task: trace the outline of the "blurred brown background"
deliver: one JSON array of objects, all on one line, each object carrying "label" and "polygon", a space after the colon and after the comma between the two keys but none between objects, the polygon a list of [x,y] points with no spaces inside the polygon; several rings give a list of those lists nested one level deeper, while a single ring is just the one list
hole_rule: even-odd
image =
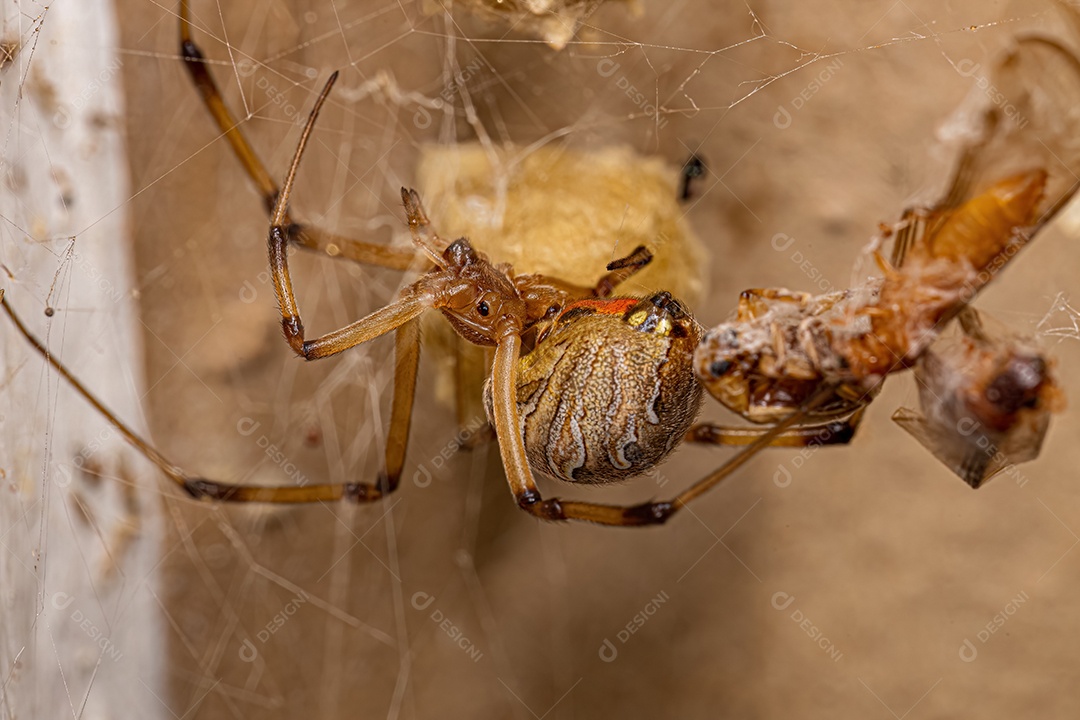
[{"label": "blurred brown background", "polygon": [[[872,407],[851,448],[821,450],[798,467],[793,452],[773,450],[663,528],[627,531],[539,524],[513,507],[494,446],[452,455],[427,488],[411,481],[415,466],[438,455],[456,433],[453,411],[434,404],[431,377],[423,376],[404,487],[391,501],[368,507],[237,508],[195,504],[161,485],[168,530],[160,579],[170,711],[182,717],[774,717],[1075,717],[1080,705],[1076,654],[1080,503],[1072,488],[1080,455],[1074,409],[1056,418],[1041,459],[1021,468],[1026,484],[1002,476],[974,493],[890,422],[892,409],[916,402],[911,378],[895,378]],[[711,251],[711,293],[697,313],[706,325],[723,320],[744,287],[816,288],[797,263],[769,243],[782,232],[833,287],[847,286],[856,254],[881,221],[892,221],[915,193],[939,186],[949,159],[936,151],[935,128],[973,87],[949,62],[986,62],[1013,34],[1062,28],[1048,4],[805,2],[715,3],[645,3],[639,16],[618,4],[599,9],[560,53],[517,29],[484,23],[465,14],[426,16],[412,3],[267,2],[196,3],[197,37],[253,145],[281,178],[315,91],[333,67],[345,70],[304,165],[293,206],[299,215],[344,233],[390,242],[404,239],[396,188],[412,184],[420,143],[475,140],[469,124],[412,102],[407,92],[461,104],[454,75],[479,59],[464,84],[492,141],[534,142],[556,132],[572,148],[621,142],[679,165],[696,149],[710,168],[686,214]],[[258,199],[187,81],[177,52],[175,6],[124,0],[120,6],[133,186],[132,212],[147,350],[148,406],[154,439],[178,462],[207,476],[243,482],[372,478],[387,423],[392,342],[378,341],[333,360],[305,365],[280,340],[271,287],[265,282],[265,217]],[[1042,236],[977,304],[1029,334],[1077,279],[1076,221],[1066,218]],[[308,328],[322,333],[361,316],[391,298],[403,276],[297,254],[295,276]],[[671,495],[723,460],[730,451],[685,447],[663,468],[664,488],[648,478],[619,488],[547,490],[618,502]],[[1066,394],[1080,398],[1080,336],[1049,340]],[[622,78],[664,107],[662,128],[619,84]],[[362,83],[389,69],[397,87],[360,97]],[[773,482],[780,464],[794,472],[789,486]],[[605,57],[621,66],[613,76],[596,71]],[[270,443],[281,449],[281,463],[265,455]],[[445,617],[465,641],[439,627]],[[727,417],[710,404],[705,417]]]}]

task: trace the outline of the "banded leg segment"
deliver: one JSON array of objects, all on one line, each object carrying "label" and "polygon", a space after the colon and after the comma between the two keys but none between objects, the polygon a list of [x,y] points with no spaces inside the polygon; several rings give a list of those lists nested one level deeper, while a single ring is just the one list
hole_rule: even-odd
[{"label": "banded leg segment", "polygon": [[[206,59],[192,38],[189,0],[181,0],[179,15],[180,48],[185,67],[220,132],[228,141],[235,155],[254,184],[268,212],[272,211],[276,203],[279,190],[269,173],[241,131],[238,122],[228,109],[217,85],[206,66]],[[406,248],[394,248],[342,236],[296,222],[286,215],[282,224],[288,241],[308,250],[322,253],[335,258],[343,258],[360,263],[400,270],[408,269],[416,260],[416,252]]]},{"label": "banded leg segment", "polygon": [[432,305],[433,297],[420,288],[420,281],[406,289],[401,299],[347,326],[312,340],[306,340],[302,321],[293,289],[288,262],[288,225],[287,207],[300,162],[320,111],[339,74],[335,73],[328,80],[320,94],[305,126],[283,187],[274,206],[268,238],[268,251],[272,277],[282,319],[282,329],[287,341],[294,352],[308,360],[328,357],[387,333],[411,321]]},{"label": "banded leg segment", "polygon": [[679,510],[720,483],[811,412],[834,397],[837,388],[826,386],[782,421],[770,427],[746,447],[718,468],[669,501],[654,501],[631,506],[613,505],[553,498],[544,499],[536,486],[527,458],[514,394],[516,361],[520,342],[516,337],[498,345],[493,374],[494,413],[501,454],[509,485],[519,507],[541,519],[553,521],[577,520],[609,526],[640,527],[664,523]]},{"label": "banded leg segment", "polygon": [[648,265],[653,260],[653,254],[646,246],[642,245],[635,248],[631,253],[608,264],[606,268],[608,272],[599,278],[592,287],[574,284],[560,279],[547,276],[543,276],[548,283],[575,299],[596,298],[607,298],[611,296],[618,285],[627,280]]},{"label": "banded leg segment", "polygon": [[[769,443],[769,447],[804,447],[814,445],[839,445],[848,444],[852,439],[865,413],[865,406],[859,408],[845,417],[825,420],[808,424],[801,424],[785,431],[777,436]],[[709,423],[699,423],[689,430],[684,439],[690,442],[730,446],[744,446],[749,445],[768,432],[769,427],[727,426]]]},{"label": "banded leg segment", "polygon": [[133,446],[186,494],[197,499],[239,502],[294,503],[329,502],[345,499],[361,502],[376,500],[383,496],[380,486],[367,483],[305,485],[301,486],[277,486],[239,485],[211,480],[193,475],[173,463],[117,416],[29,331],[4,296],[4,291],[0,288],[0,305],[19,332],[51,366]]},{"label": "banded leg segment", "polygon": [[390,424],[385,453],[384,485],[381,490],[385,493],[393,492],[398,486],[406,455],[417,378],[420,348],[420,337],[419,320],[413,319],[398,327],[395,336],[395,372]]}]

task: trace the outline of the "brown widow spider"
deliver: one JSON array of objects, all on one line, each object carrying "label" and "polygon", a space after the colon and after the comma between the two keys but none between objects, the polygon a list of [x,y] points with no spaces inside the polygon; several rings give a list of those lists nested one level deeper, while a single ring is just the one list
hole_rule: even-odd
[{"label": "brown widow spider", "polygon": [[[896,228],[884,227],[878,242],[895,235],[891,262],[874,250],[873,255],[884,275],[855,288],[817,296],[781,289],[752,289],[741,294],[736,319],[710,330],[695,354],[695,370],[708,391],[727,407],[754,423],[773,423],[802,408],[806,420],[773,440],[774,445],[832,444],[849,442],[868,405],[888,375],[920,364],[921,391],[941,407],[962,405],[975,413],[971,398],[949,397],[957,387],[943,388],[935,377],[961,372],[978,351],[986,355],[978,375],[964,384],[967,392],[984,395],[984,415],[997,413],[995,434],[1001,440],[1010,437],[1016,463],[1036,456],[1050,411],[1060,404],[1045,365],[1012,344],[994,348],[986,337],[966,355],[926,356],[926,351],[953,318],[962,314],[969,339],[978,337],[973,311],[964,316],[968,303],[1071,199],[1079,186],[1069,165],[1080,159],[1074,138],[1080,104],[1080,61],[1057,41],[1027,37],[999,59],[992,73],[993,84],[1006,100],[973,117],[961,115],[968,137],[945,199],[931,208],[908,210]],[[963,436],[925,444],[975,488],[999,466],[968,457],[963,468],[937,448],[967,447]],[[703,425],[695,430],[696,439],[737,445],[761,434],[761,430]],[[995,371],[990,360],[1003,354],[1024,366]],[[933,431],[956,435],[960,430],[935,420]],[[824,391],[829,396],[807,412],[806,402]]]},{"label": "brown widow spider", "polygon": [[[115,416],[30,334],[1,295],[0,301],[19,330],[69,382],[175,483],[193,497],[225,501],[289,503],[346,500],[373,502],[397,488],[404,461],[419,358],[418,315],[430,308],[440,309],[460,336],[475,344],[495,347],[493,368],[485,395],[510,487],[520,507],[547,520],[583,520],[612,525],[642,525],[660,522],[742,463],[738,457],[673,501],[625,507],[541,498],[533,477],[529,459],[555,476],[569,481],[604,482],[638,475],[661,461],[687,432],[700,407],[702,393],[691,369],[692,352],[701,339],[701,326],[667,291],[645,298],[606,298],[617,284],[650,261],[651,255],[643,247],[614,264],[592,289],[542,275],[515,275],[509,266],[492,264],[463,238],[447,244],[434,232],[415,191],[401,190],[413,241],[435,266],[403,291],[399,300],[361,320],[313,340],[306,340],[289,273],[287,246],[298,231],[285,211],[300,162],[321,108],[335,80],[336,72],[325,86],[309,116],[286,179],[274,204],[268,241],[271,268],[286,340],[297,354],[309,360],[328,357],[394,330],[395,334],[395,388],[383,471],[377,483],[319,484],[296,487],[234,485],[195,477],[174,465]],[[606,411],[586,427],[578,420],[601,407]],[[521,357],[523,342],[533,350]]]},{"label": "brown widow spider", "polygon": [[[687,223],[674,186],[676,168],[657,157],[642,156],[623,145],[571,149],[564,145],[529,147],[500,143],[495,152],[480,142],[461,141],[450,145],[418,142],[419,156],[414,173],[427,203],[440,207],[441,226],[453,225],[458,234],[467,235],[475,251],[488,253],[493,262],[510,262],[518,272],[538,272],[559,277],[579,285],[593,285],[594,272],[631,248],[646,244],[656,252],[652,262],[634,280],[639,287],[664,289],[692,304],[699,300],[706,275],[702,244]],[[464,447],[471,448],[495,436],[483,418],[482,389],[491,361],[491,349],[468,343],[433,316],[420,323],[426,346],[435,350],[433,373],[440,402],[455,405]],[[197,26],[192,24],[190,2],[182,0],[179,9],[179,46],[184,69],[214,121],[221,138],[227,141],[270,213],[280,190],[242,130],[245,119],[237,120],[226,103],[208,61],[194,40]],[[398,270],[426,270],[424,253],[331,234],[293,218],[288,222],[290,244],[331,258]],[[402,93],[391,76],[380,75],[380,80],[364,81],[362,94],[375,93],[395,107]],[[558,204],[559,213],[547,213],[548,203]],[[536,212],[544,212],[545,222],[535,222]],[[680,177],[686,184],[687,162]]]},{"label": "brown widow spider", "polygon": [[[430,307],[440,309],[460,336],[473,343],[496,348],[487,401],[511,487],[520,506],[544,519],[577,519],[617,525],[658,523],[705,487],[671,503],[651,503],[627,508],[541,498],[534,482],[522,433],[560,425],[571,399],[577,400],[579,410],[605,396],[614,435],[597,426],[581,431],[573,417],[568,422],[570,447],[553,449],[549,471],[570,481],[601,482],[639,474],[659,462],[673,449],[696,417],[702,394],[689,366],[692,355],[702,329],[667,291],[646,298],[605,299],[617,284],[648,263],[652,255],[643,248],[609,266],[609,272],[591,289],[541,275],[515,275],[508,265],[493,265],[464,239],[447,244],[433,232],[416,192],[402,189],[402,199],[417,248],[435,267],[406,289],[396,302],[351,325],[313,340],[306,340],[289,275],[287,251],[288,243],[371,264],[400,268],[411,266],[415,255],[337,236],[292,221],[286,208],[301,157],[336,74],[327,83],[309,117],[285,184],[280,192],[237,128],[190,38],[186,3],[181,5],[181,41],[188,68],[207,105],[273,213],[269,238],[270,262],[286,339],[296,353],[308,359],[324,358],[394,330],[395,334],[395,389],[383,471],[376,483],[321,484],[291,487],[233,485],[196,477],[175,466],[113,414],[31,335],[1,295],[0,300],[18,329],[76,389],[174,482],[194,497],[227,501],[291,503],[340,500],[374,501],[397,488],[405,455],[419,355],[417,316]],[[527,393],[534,406],[519,416],[517,392]],[[527,373],[550,365],[551,377],[534,380]],[[522,383],[517,382],[522,347],[535,350],[522,358]],[[552,377],[579,386],[550,384]],[[590,461],[577,463],[568,459],[576,455]]]},{"label": "brown widow spider", "polygon": [[[233,145],[273,205],[268,245],[283,331],[292,350],[308,359],[324,358],[394,330],[395,334],[395,387],[383,472],[376,483],[319,484],[293,487],[239,486],[193,477],[171,463],[112,414],[34,339],[0,296],[16,326],[67,380],[170,478],[195,498],[284,503],[379,499],[397,487],[405,455],[418,362],[417,317],[427,308],[438,308],[466,341],[495,348],[493,369],[484,394],[509,484],[519,506],[539,518],[631,526],[658,524],[713,487],[765,446],[848,440],[836,427],[854,428],[864,407],[888,374],[915,364],[939,332],[1071,197],[1076,185],[1061,189],[1062,174],[1031,166],[1030,156],[1020,156],[1024,169],[1009,168],[999,154],[1031,136],[1010,131],[996,108],[984,115],[984,134],[966,147],[946,200],[927,211],[908,211],[899,226],[891,265],[878,257],[885,276],[858,288],[817,298],[784,290],[747,291],[741,299],[738,319],[704,334],[692,316],[665,291],[646,298],[609,298],[613,286],[649,261],[644,248],[609,267],[609,273],[590,289],[540,275],[515,275],[509,266],[492,264],[463,238],[448,244],[435,234],[415,192],[401,191],[414,243],[435,267],[404,290],[399,300],[348,326],[312,340],[306,339],[289,274],[287,247],[291,241],[322,249],[340,241],[360,258],[370,251],[363,244],[318,234],[292,222],[286,209],[301,157],[336,74],[327,83],[312,110],[280,194],[243,143]],[[541,497],[533,477],[534,469],[571,482],[601,483],[639,475],[665,458],[686,434],[700,407],[702,384],[726,405],[768,428],[698,428],[689,438],[748,447],[670,501],[618,506]],[[1059,44],[1029,39],[998,66],[998,86],[1012,91],[1039,128],[1058,108],[1031,78],[1031,68],[1071,71],[1080,86],[1080,63]],[[209,106],[229,118],[218,96],[200,88]],[[404,253],[387,260],[372,250],[375,261],[399,262]],[[975,187],[985,177],[993,178],[989,187]]]}]

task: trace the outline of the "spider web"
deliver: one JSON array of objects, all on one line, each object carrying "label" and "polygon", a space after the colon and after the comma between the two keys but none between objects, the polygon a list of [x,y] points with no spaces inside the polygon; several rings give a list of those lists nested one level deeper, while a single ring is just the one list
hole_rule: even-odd
[{"label": "spider web", "polygon": [[[777,450],[663,530],[622,532],[535,524],[512,506],[493,446],[462,452],[454,411],[435,402],[434,338],[428,336],[403,487],[391,500],[371,506],[224,507],[185,500],[29,349],[3,318],[0,437],[0,587],[0,717],[128,715],[143,717],[570,717],[759,716],[798,705],[809,716],[930,715],[976,706],[989,716],[1080,702],[1063,687],[1033,701],[1026,689],[1072,657],[1065,641],[1078,627],[1070,562],[1080,518],[1065,486],[1077,462],[1073,414],[1059,416],[1039,463],[1021,468],[1032,484],[998,482],[974,497],[887,422],[908,391],[887,385],[851,448],[805,454]],[[746,286],[823,290],[847,286],[855,254],[881,221],[893,221],[911,197],[942,185],[951,159],[933,138],[937,126],[977,83],[996,52],[1019,32],[1067,30],[1050,2],[989,9],[985,3],[676,3],[587,5],[565,47],[554,51],[530,18],[395,2],[210,2],[192,5],[194,32],[229,106],[273,177],[282,177],[315,94],[333,68],[343,70],[305,159],[292,205],[298,216],[343,235],[406,244],[397,188],[412,185],[431,147],[479,147],[499,179],[540,148],[627,147],[677,168],[696,152],[708,165],[684,211],[710,252],[710,293],[696,313],[707,326],[725,318]],[[175,6],[140,0],[84,5],[102,24],[82,31],[71,5],[7,4],[3,39],[4,167],[0,286],[37,335],[173,462],[207,477],[241,483],[371,481],[379,468],[392,384],[392,342],[373,342],[325,362],[300,364],[281,342],[266,266],[262,204],[187,79],[177,50]],[[1049,231],[991,289],[984,302],[1007,317],[1044,318],[1041,335],[1069,337],[1067,294],[1079,268],[1066,235]],[[294,252],[294,276],[307,327],[318,334],[342,326],[389,302],[408,276]],[[650,477],[619,488],[544,488],[609,503],[670,496],[717,465],[726,452],[690,447]],[[1063,342],[1057,368],[1066,393],[1074,395],[1080,358]],[[966,639],[979,651],[974,665],[956,657]],[[538,196],[536,217],[559,212]],[[977,691],[990,682],[1001,690],[996,700]]]},{"label": "spider web", "polygon": [[1067,339],[1080,340],[1080,311],[1073,307],[1069,302],[1068,296],[1063,292],[1059,292],[1054,298],[1049,310],[1038,322],[1036,330],[1039,337],[1050,338],[1056,338],[1058,343]]}]

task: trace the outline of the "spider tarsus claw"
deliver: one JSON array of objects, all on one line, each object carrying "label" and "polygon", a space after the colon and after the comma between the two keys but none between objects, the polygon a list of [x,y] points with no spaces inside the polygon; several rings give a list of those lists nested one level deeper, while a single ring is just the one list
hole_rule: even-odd
[{"label": "spider tarsus claw", "polygon": [[654,502],[652,503],[645,503],[627,508],[624,512],[624,518],[631,521],[632,525],[664,524],[672,516],[677,508],[672,502]]},{"label": "spider tarsus claw", "polygon": [[689,200],[693,195],[692,187],[694,179],[703,175],[708,170],[701,157],[695,153],[691,155],[684,165],[681,172],[681,188],[679,194],[679,198],[683,201]]},{"label": "spider tarsus claw", "polygon": [[425,213],[419,194],[415,189],[402,187],[401,192],[402,201],[406,212],[408,223],[411,229],[416,230],[423,226],[428,225],[429,221]]}]

